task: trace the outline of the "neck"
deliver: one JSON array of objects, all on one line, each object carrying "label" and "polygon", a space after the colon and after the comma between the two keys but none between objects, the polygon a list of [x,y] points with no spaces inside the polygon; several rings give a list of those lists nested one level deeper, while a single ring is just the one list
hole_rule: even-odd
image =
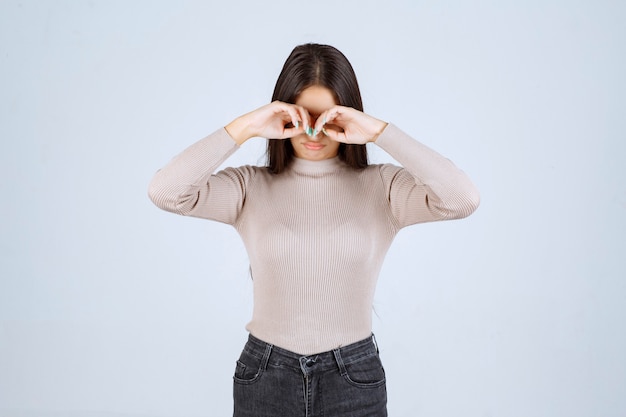
[{"label": "neck", "polygon": [[292,162],[289,168],[296,173],[312,175],[322,175],[335,172],[342,168],[345,164],[340,160],[338,156],[332,158],[315,161],[294,157]]}]

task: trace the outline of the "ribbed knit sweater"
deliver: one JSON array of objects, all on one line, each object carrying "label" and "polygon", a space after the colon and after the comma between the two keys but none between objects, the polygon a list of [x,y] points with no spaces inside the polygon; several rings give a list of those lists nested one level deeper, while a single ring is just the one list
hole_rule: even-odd
[{"label": "ribbed knit sweater", "polygon": [[372,330],[372,310],[375,287],[384,257],[395,235],[403,227],[417,223],[466,217],[480,204],[478,192],[466,175],[451,162],[390,124],[374,142],[404,167],[389,164],[371,165],[361,171],[351,168],[337,158],[320,161],[311,161],[296,158],[286,171],[279,174],[271,174],[266,167],[246,166],[213,172],[239,147],[223,128],[192,145],[156,173],[150,185],[149,196],[158,207],[174,213],[219,221],[234,226],[243,240],[248,254],[253,281],[254,302],[252,319],[246,327],[255,337],[288,350],[305,355],[328,351],[368,337]]}]

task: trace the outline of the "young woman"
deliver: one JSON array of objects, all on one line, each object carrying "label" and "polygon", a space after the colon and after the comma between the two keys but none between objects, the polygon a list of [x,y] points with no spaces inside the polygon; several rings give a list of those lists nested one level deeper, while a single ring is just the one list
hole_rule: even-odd
[{"label": "young woman", "polygon": [[[317,416],[387,416],[385,376],[372,332],[371,314],[375,286],[385,254],[398,231],[405,226],[425,222],[467,217],[480,203],[477,190],[465,174],[444,157],[415,140],[395,126],[364,113],[356,76],[346,56],[329,45],[307,44],[296,47],[286,61],[275,87],[272,103],[241,116],[183,151],[153,177],[148,194],[157,206],[171,212],[223,222],[234,226],[244,241],[249,257],[254,290],[253,317],[247,326],[250,336],[236,365],[234,380],[234,417]],[[213,171],[251,137],[268,137],[268,163],[266,167],[249,166]],[[366,143],[376,143],[403,166],[368,164],[366,148]]]}]

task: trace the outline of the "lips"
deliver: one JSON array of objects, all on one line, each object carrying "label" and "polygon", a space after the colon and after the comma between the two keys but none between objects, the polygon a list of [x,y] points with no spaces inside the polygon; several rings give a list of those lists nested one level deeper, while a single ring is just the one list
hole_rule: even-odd
[{"label": "lips", "polygon": [[307,149],[310,150],[314,150],[314,151],[323,149],[326,146],[318,142],[306,142],[302,145]]}]

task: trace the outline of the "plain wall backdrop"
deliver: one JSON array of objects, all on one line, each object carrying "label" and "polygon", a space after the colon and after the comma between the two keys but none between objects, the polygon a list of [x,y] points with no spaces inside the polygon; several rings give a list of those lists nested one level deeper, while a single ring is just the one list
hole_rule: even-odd
[{"label": "plain wall backdrop", "polygon": [[[172,215],[153,206],[145,194],[152,174],[179,151],[240,115],[268,102],[281,66],[293,47],[304,42],[330,43],[344,52],[355,67],[368,113],[391,122],[449,158],[469,174],[481,192],[481,208],[469,219],[410,227],[400,233],[386,258],[375,299],[375,330],[387,372],[390,416],[467,417],[623,417],[626,413],[626,101],[626,3],[618,1],[315,1],[22,1],[0,1],[0,415],[4,417],[187,417],[226,416],[232,413],[231,387],[235,361],[247,336],[244,327],[250,317],[252,295],[246,254],[237,234],[226,225]],[[254,139],[227,161],[227,165],[264,164],[264,140]],[[388,162],[392,159],[372,144],[372,162]]]}]

